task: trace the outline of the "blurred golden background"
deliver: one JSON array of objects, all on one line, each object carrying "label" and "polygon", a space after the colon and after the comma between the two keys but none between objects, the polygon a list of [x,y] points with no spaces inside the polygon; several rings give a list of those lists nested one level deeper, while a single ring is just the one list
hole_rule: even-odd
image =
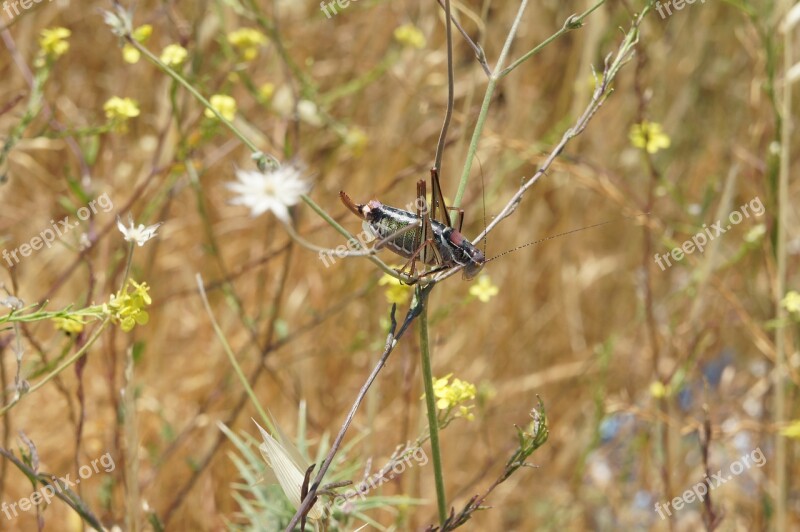
[{"label": "blurred golden background", "polygon": [[[797,306],[784,294],[798,287],[797,180],[780,192],[780,154],[791,156],[798,134],[784,139],[785,42],[797,41],[797,30],[778,31],[787,4],[732,1],[686,3],[663,18],[655,8],[644,19],[634,55],[612,82],[613,94],[485,244],[487,257],[561,232],[611,222],[520,249],[486,265],[483,272],[499,292],[484,303],[457,274],[432,290],[429,311],[434,376],[453,376],[477,385],[473,420],[457,419],[440,433],[447,502],[457,510],[496,479],[516,444],[514,425],[525,426],[539,397],[546,408],[551,437],[523,468],[495,490],[464,530],[695,530],[717,516],[722,531],[800,527],[797,442]],[[77,477],[80,467],[110,452],[116,468],[91,475],[74,488],[106,527],[154,529],[152,515],[169,530],[215,530],[256,525],[243,518],[231,484],[242,481],[230,455],[236,452],[216,422],[258,436],[249,418],[257,415],[211,327],[194,279],[201,273],[215,316],[259,398],[287,434],[296,435],[301,401],[306,401],[309,454],[334,436],[384,345],[390,307],[379,269],[364,258],[343,258],[326,268],[317,254],[295,244],[273,214],[252,218],[246,208],[230,205],[235,168],[254,169],[248,148],[152,62],[123,48],[101,15],[112,3],[54,0],[1,11],[0,131],[3,141],[0,229],[2,248],[12,251],[68,215],[105,193],[113,204],[16,264],[4,260],[0,279],[11,296],[55,310],[102,303],[119,290],[125,271],[127,245],[116,227],[115,214],[147,225],[164,222],[156,238],[134,251],[131,277],[150,286],[149,322],[128,332],[109,327],[80,361],[3,413],[2,446],[20,454],[20,430],[35,444],[42,471]],[[313,200],[355,235],[361,224],[338,200],[340,189],[359,202],[375,199],[401,208],[414,200],[416,181],[428,177],[448,97],[443,11],[436,2],[354,0],[329,18],[316,1],[232,2],[138,2],[133,11],[133,27],[153,26],[142,46],[158,56],[167,45],[180,44],[189,54],[179,70],[202,95],[227,94],[237,102],[234,124],[266,153],[305,165]],[[497,83],[465,196],[465,236],[479,235],[587,107],[606,56],[616,52],[644,2],[610,0]],[[376,466],[426,428],[416,327],[398,343],[347,434],[347,458]],[[463,38],[454,33],[455,109],[441,170],[444,195],[454,198],[488,79]],[[4,405],[14,399],[17,340],[23,348],[22,376],[35,386],[58,358],[77,352],[97,325],[69,337],[46,319],[1,330]],[[419,530],[438,522],[431,464],[414,467],[380,489],[382,495],[407,495],[424,500],[368,512],[386,530]],[[520,4],[487,0],[452,3],[456,18],[494,66]],[[510,51],[510,63],[596,3],[546,0],[527,6]],[[710,506],[696,501],[662,519],[653,507],[679,496],[705,478],[704,448],[711,474],[759,448],[765,459],[711,491]],[[756,199],[764,208],[664,270],[655,260]],[[293,225],[305,240],[333,249],[346,241],[304,203],[293,209]],[[2,461],[0,500],[11,503],[31,494],[33,485],[9,460]],[[48,528],[80,530],[77,513],[57,500],[41,514]],[[68,28],[68,51],[41,55],[43,29]],[[35,530],[36,511],[0,516],[2,530]],[[135,100],[140,113],[125,119],[103,109],[114,96]],[[238,45],[229,34],[245,27],[260,31],[264,41]],[[783,357],[789,360],[785,386],[776,394],[775,381]],[[126,354],[135,347],[133,378],[124,377]],[[781,196],[785,205],[786,236],[778,234]],[[41,108],[31,99],[43,71]],[[785,414],[776,414],[775,395],[783,395]],[[779,490],[779,469],[789,478],[786,491]],[[135,395],[135,404],[121,398],[122,388]],[[386,263],[403,263],[383,250]],[[138,432],[126,432],[126,416]]]}]

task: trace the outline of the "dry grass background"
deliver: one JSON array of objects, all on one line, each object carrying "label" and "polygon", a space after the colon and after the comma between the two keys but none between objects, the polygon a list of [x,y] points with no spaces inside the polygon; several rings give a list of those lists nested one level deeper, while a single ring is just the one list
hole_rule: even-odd
[{"label": "dry grass background", "polygon": [[[472,422],[456,421],[441,434],[448,500],[458,508],[495,479],[514,444],[513,424],[524,424],[539,395],[548,410],[551,438],[531,459],[539,468],[522,470],[499,488],[466,530],[693,529],[702,526],[703,507],[695,504],[662,522],[652,505],[665,499],[665,475],[673,497],[703,479],[698,432],[707,402],[713,433],[710,457],[713,472],[759,446],[768,460],[711,493],[724,530],[767,529],[774,510],[774,423],[769,376],[776,354],[770,321],[774,316],[777,159],[769,148],[779,137],[775,109],[764,86],[780,81],[771,70],[780,51],[776,6],[761,6],[752,18],[735,2],[711,1],[689,5],[663,21],[655,12],[644,22],[636,56],[614,83],[615,92],[590,124],[487,242],[489,257],[535,239],[646,210],[650,191],[655,195],[646,221],[625,219],[519,250],[487,265],[485,271],[501,291],[487,304],[468,297],[469,284],[454,276],[433,292],[430,302],[435,375],[449,374],[496,390]],[[326,269],[313,253],[293,245],[271,214],[255,219],[227,202],[235,165],[250,167],[248,151],[226,130],[182,148],[180,135],[197,136],[202,108],[181,89],[175,95],[183,114],[179,131],[171,117],[170,80],[145,60],[128,65],[98,11],[105,3],[58,0],[35,5],[4,32],[0,66],[0,107],[30,90],[16,60],[32,65],[40,30],[58,25],[71,29],[70,51],[58,61],[45,88],[45,99],[59,124],[73,130],[104,124],[102,102],[115,95],[137,99],[142,111],[125,133],[103,133],[87,189],[98,195],[107,191],[115,206],[63,239],[73,246],[86,230],[98,240],[84,259],[64,245],[39,252],[0,274],[6,286],[29,304],[50,297],[49,309],[103,301],[118,288],[126,248],[115,228],[105,233],[116,212],[144,223],[166,221],[157,238],[135,252],[133,276],[150,284],[154,301],[149,324],[128,334],[108,330],[87,356],[81,401],[74,369],[20,402],[3,417],[3,446],[16,448],[20,429],[36,444],[44,470],[66,474],[108,451],[117,459],[114,473],[95,475],[80,485],[82,495],[107,526],[124,524],[124,438],[118,416],[125,349],[134,341],[144,345],[135,369],[140,499],[174,530],[220,530],[237,510],[229,485],[238,479],[225,443],[203,464],[221,436],[214,422],[228,419],[243,393],[202,309],[193,278],[198,271],[207,282],[213,309],[247,373],[254,371],[265,348],[265,370],[255,386],[259,398],[288,433],[294,433],[299,400],[307,400],[311,442],[336,430],[380,351],[388,309],[376,268],[366,260],[348,258]],[[225,2],[137,3],[134,24],[152,23],[151,51],[178,41],[190,51],[195,85],[206,95],[226,91],[239,102],[238,122],[254,132],[265,151],[302,159],[314,176],[313,198],[353,232],[361,229],[337,198],[340,188],[361,202],[374,197],[389,205],[408,205],[431,163],[447,97],[442,17],[435,2],[361,0],[328,20],[315,2],[288,1],[262,7],[267,18],[278,12],[280,36],[287,52],[319,90],[319,99],[364,74],[390,54],[398,55],[384,75],[325,108],[330,121],[320,128],[281,116],[229,77],[235,64],[219,44],[226,32],[253,25]],[[499,209],[584,107],[593,87],[590,67],[614,50],[639,3],[611,0],[588,19],[588,25],[559,39],[500,83],[467,192],[465,235],[477,235]],[[80,205],[66,181],[82,175],[77,157],[41,116],[9,155],[7,182],[0,186],[2,247],[15,248],[67,213],[62,200]],[[380,461],[424,427],[417,334],[409,334],[393,353],[350,432],[365,434],[355,454]],[[462,39],[456,38],[456,111],[443,166],[443,188],[452,198],[487,80]],[[758,195],[767,210],[718,238],[717,250],[693,255],[662,273],[651,254],[664,252]],[[415,530],[436,520],[431,467],[414,468],[383,491],[424,497],[425,505],[374,514],[384,524]],[[592,3],[549,0],[529,6],[511,54],[516,57],[558,30],[569,15],[587,9]],[[519,4],[492,2],[480,23],[460,17],[494,62]],[[28,325],[24,335],[26,375],[71,344],[47,322]],[[256,84],[299,87],[271,41],[245,70]],[[627,138],[630,127],[644,118],[661,123],[673,142],[648,162]],[[336,247],[343,240],[304,205],[295,210],[297,230],[317,244]],[[31,493],[30,483],[6,461],[1,500],[14,501]],[[403,23],[414,23],[428,38],[423,50],[400,48],[391,33]],[[789,522],[800,527],[795,445],[789,445]],[[76,528],[71,510],[56,502],[44,513],[50,529]],[[346,145],[332,124],[364,130],[369,142],[361,154]],[[797,216],[789,217],[789,287],[797,286]],[[684,378],[663,401],[652,396],[649,385],[679,371]],[[6,390],[11,390],[15,364],[7,329],[2,338]],[[25,101],[0,116],[0,131],[8,131],[20,121]],[[253,409],[247,404],[232,426],[252,432]],[[30,512],[0,528],[32,530],[36,523]],[[702,377],[725,360],[721,379],[703,392]],[[767,236],[747,246],[744,236],[758,224],[766,224]],[[187,154],[201,175],[196,188],[182,166]],[[796,387],[788,388],[789,418],[797,417]],[[482,2],[466,1],[457,5],[480,14]],[[230,276],[231,292],[217,281]],[[205,219],[218,248],[211,247]]]}]

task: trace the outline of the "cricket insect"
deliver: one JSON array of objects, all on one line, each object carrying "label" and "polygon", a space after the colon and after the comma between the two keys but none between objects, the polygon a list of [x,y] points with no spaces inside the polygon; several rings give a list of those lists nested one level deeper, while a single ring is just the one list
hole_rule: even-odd
[{"label": "cricket insect", "polygon": [[[364,229],[379,241],[374,248],[379,249],[385,246],[410,261],[398,273],[404,273],[407,267],[414,282],[420,278],[455,267],[463,266],[463,278],[470,281],[480,272],[486,263],[523,248],[559,237],[608,224],[617,220],[609,220],[546,237],[511,249],[489,259],[460,232],[463,222],[463,210],[447,207],[442,194],[436,169],[431,170],[433,190],[429,214],[426,199],[426,181],[420,180],[417,185],[416,213],[385,205],[374,199],[365,204],[356,204],[344,191],[340,191],[341,200],[347,208],[363,220]],[[434,267],[415,277],[415,264],[417,260]],[[457,210],[457,230],[451,222],[448,210]],[[623,216],[622,219],[630,219],[649,214],[642,213],[634,216]],[[442,211],[442,222],[436,219],[437,209]]]},{"label": "cricket insect", "polygon": [[[463,223],[463,210],[446,207],[441,189],[437,171],[434,167],[431,171],[432,193],[430,211],[426,201],[426,180],[417,181],[417,190],[416,213],[385,205],[375,199],[363,204],[356,204],[344,191],[340,191],[340,199],[348,209],[363,220],[364,228],[380,241],[376,247],[385,246],[402,257],[409,259],[408,263],[400,272],[408,267],[412,278],[415,274],[415,264],[417,260],[434,267],[420,275],[425,276],[454,267],[463,266],[463,278],[469,280],[475,277],[482,269],[486,261],[484,254],[459,232]],[[451,222],[448,210],[456,210],[458,214],[457,230]],[[442,212],[442,221],[436,219],[437,209]]]}]

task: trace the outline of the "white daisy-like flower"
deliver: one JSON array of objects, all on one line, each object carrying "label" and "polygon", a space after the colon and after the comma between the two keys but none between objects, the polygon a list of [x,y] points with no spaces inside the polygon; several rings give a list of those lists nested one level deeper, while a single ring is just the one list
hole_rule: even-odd
[{"label": "white daisy-like flower", "polygon": [[[283,435],[279,434],[283,441],[279,442],[260,426],[256,423],[264,442],[259,447],[262,457],[272,469],[283,491],[295,509],[299,508],[302,502],[301,494],[306,472],[309,465],[302,458],[299,453]],[[315,503],[307,514],[310,519],[315,520],[324,518],[324,511],[319,503]]]},{"label": "white daisy-like flower", "polygon": [[288,208],[296,204],[301,200],[301,196],[309,191],[310,187],[309,183],[302,179],[300,169],[294,165],[288,164],[275,169],[263,171],[255,170],[236,170],[237,181],[225,185],[238,195],[230,201],[233,205],[243,205],[250,208],[252,217],[256,217],[268,211],[272,211],[285,225],[290,223],[289,212]]},{"label": "white daisy-like flower", "polygon": [[161,222],[148,226],[141,224],[136,226],[131,215],[128,216],[129,227],[126,227],[117,215],[117,222],[118,228],[123,235],[126,241],[136,243],[140,246],[142,246],[149,240],[153,238],[156,234],[157,229],[161,226],[163,222]]}]

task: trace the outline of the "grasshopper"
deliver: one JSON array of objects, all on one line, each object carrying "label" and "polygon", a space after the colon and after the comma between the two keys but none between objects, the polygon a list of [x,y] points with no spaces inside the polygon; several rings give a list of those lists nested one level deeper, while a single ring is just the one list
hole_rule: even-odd
[{"label": "grasshopper", "polygon": [[[486,261],[484,254],[466,238],[460,232],[463,221],[463,210],[458,209],[458,230],[452,225],[448,210],[455,210],[446,206],[439,182],[438,173],[435,168],[431,170],[432,193],[430,213],[427,207],[425,179],[417,182],[417,190],[416,213],[382,204],[377,200],[372,200],[364,204],[356,204],[344,191],[340,191],[340,199],[346,207],[362,220],[365,229],[379,240],[378,247],[385,246],[397,254],[410,260],[401,272],[408,267],[412,278],[415,273],[415,264],[417,260],[434,267],[421,275],[425,276],[454,267],[463,266],[463,278],[469,280],[475,277],[482,269]],[[442,211],[442,221],[436,219],[437,209]]]}]

